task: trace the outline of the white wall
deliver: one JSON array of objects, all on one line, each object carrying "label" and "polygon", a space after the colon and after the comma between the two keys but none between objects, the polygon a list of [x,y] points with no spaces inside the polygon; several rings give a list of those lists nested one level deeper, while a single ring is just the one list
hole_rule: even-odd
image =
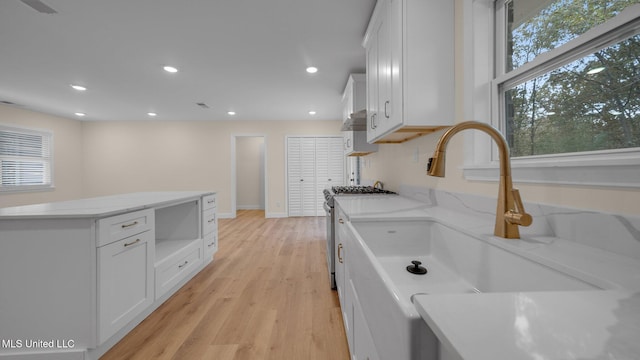
[{"label": "white wall", "polygon": [[266,135],[265,149],[267,156],[267,196],[266,213],[274,216],[285,214],[285,135],[340,135],[340,121],[298,121],[180,121],[172,122],[150,121],[116,122],[83,122],[83,131],[85,196],[91,196],[140,191],[185,190],[213,190],[218,192],[218,212],[223,215],[231,213],[231,139],[233,134],[257,133]]},{"label": "white wall", "polygon": [[262,190],[264,187],[264,166],[263,162],[264,144],[264,138],[252,136],[238,136],[236,139],[236,177],[237,181],[236,194],[237,192],[236,203],[238,209],[264,209],[264,195]]},{"label": "white wall", "polygon": [[167,122],[146,120],[125,122],[88,122],[62,118],[22,109],[0,105],[0,123],[49,130],[54,133],[54,175],[55,189],[51,191],[24,193],[0,194],[0,206],[4,207],[139,191],[186,190],[212,190],[218,192],[218,212],[222,215],[231,213],[231,135],[235,133],[258,133],[266,135],[267,171],[268,182],[266,212],[276,215],[285,214],[286,193],[284,154],[286,135],[339,135],[340,121],[334,121],[192,121]]},{"label": "white wall", "polygon": [[[380,145],[378,153],[364,157],[363,179],[380,180],[385,183],[385,188],[397,190],[401,183],[430,187],[448,191],[493,196],[497,196],[497,183],[477,182],[464,180],[461,168],[464,162],[464,136],[460,135],[452,138],[447,148],[447,164],[446,175],[443,179],[426,176],[426,164],[442,132],[439,132],[401,144]],[[520,190],[523,200],[560,206],[634,215],[640,214],[640,189],[620,189],[599,187],[515,184]],[[456,61],[456,122],[467,120],[463,117],[464,92],[464,81],[465,75],[462,64],[464,57],[462,39],[462,3],[469,0],[455,0],[456,12]],[[419,155],[418,162],[414,161],[416,150]]]}]

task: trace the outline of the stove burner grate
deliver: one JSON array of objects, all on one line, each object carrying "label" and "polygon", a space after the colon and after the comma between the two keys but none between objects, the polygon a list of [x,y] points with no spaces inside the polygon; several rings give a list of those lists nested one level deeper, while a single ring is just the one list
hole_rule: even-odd
[{"label": "stove burner grate", "polygon": [[395,192],[390,191],[372,187],[373,186],[333,186],[332,190],[334,194],[395,194]]}]

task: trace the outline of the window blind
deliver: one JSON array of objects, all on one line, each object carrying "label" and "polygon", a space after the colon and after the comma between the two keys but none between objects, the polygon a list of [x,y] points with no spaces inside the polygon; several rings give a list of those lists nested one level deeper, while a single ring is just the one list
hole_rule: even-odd
[{"label": "window blind", "polygon": [[17,190],[35,187],[51,186],[51,157],[52,137],[51,133],[29,130],[4,127],[0,127],[0,190]]}]

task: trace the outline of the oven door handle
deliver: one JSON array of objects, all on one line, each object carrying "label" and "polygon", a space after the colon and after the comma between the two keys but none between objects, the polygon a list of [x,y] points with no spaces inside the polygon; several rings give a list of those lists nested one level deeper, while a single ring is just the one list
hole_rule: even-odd
[{"label": "oven door handle", "polygon": [[323,202],[323,207],[325,211],[325,212],[329,214],[331,211],[331,206],[330,208],[326,202],[324,204]]}]

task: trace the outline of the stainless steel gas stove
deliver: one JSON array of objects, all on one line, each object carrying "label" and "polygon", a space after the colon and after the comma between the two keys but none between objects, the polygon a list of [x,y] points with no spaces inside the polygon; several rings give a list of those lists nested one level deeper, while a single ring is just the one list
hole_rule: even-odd
[{"label": "stainless steel gas stove", "polygon": [[332,290],[336,288],[335,277],[335,225],[334,223],[335,219],[334,200],[335,196],[359,196],[382,195],[392,195],[397,193],[380,188],[371,186],[335,186],[331,188],[323,190],[325,200],[324,207],[326,214],[327,244],[327,261],[330,277],[330,282]]},{"label": "stainless steel gas stove", "polygon": [[360,195],[383,194],[396,194],[395,192],[376,187],[370,186],[335,186],[330,189],[324,189],[324,195],[326,203],[333,208],[333,197],[337,195]]}]

